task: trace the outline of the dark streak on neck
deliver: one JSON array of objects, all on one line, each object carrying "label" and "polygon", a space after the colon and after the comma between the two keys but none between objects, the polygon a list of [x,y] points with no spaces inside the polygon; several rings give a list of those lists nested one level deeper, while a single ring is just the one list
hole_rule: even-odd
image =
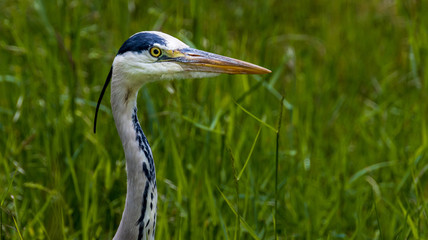
[{"label": "dark streak on neck", "polygon": [[[133,123],[134,128],[136,132],[136,141],[138,142],[140,150],[142,150],[149,164],[148,170],[146,165],[147,172],[145,169],[144,172],[146,177],[149,181],[154,180],[155,180],[155,169],[153,157],[151,151],[150,146],[144,133],[139,123],[137,115],[137,108],[135,107],[132,115]],[[143,167],[144,170],[144,164],[142,167]]]},{"label": "dark streak on neck", "polygon": [[[147,206],[150,205],[150,211],[153,211],[153,205],[152,207],[153,197],[153,192],[156,188],[156,179],[155,168],[150,146],[144,133],[139,123],[137,115],[137,108],[135,107],[133,111],[132,116],[133,125],[136,135],[136,140],[138,143],[139,149],[143,152],[145,157],[147,161],[142,160],[142,172],[147,180],[145,183],[142,199],[142,204],[141,213],[139,218],[136,224],[139,228],[138,240],[143,239],[144,234],[144,230],[148,225],[150,221],[149,218],[145,224],[144,221],[146,214]],[[152,192],[149,200],[149,187]],[[153,231],[152,233],[154,237],[154,229],[155,225],[153,225]],[[152,224],[155,224],[156,212],[155,213],[155,218]],[[129,94],[129,90],[126,95],[128,98]],[[150,228],[148,233],[150,236]],[[146,165],[148,161],[149,166]]]},{"label": "dark streak on neck", "polygon": [[[147,203],[148,198],[147,196],[148,194],[149,184],[147,181],[146,183],[143,194],[143,198],[141,214],[136,224],[139,226],[139,231],[138,240],[141,240],[144,234],[144,227],[145,229],[144,222],[145,214]],[[150,220],[149,218],[148,223]]]}]

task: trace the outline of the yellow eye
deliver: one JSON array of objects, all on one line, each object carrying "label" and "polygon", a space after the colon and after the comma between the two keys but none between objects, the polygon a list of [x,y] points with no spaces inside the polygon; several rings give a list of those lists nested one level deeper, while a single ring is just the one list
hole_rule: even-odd
[{"label": "yellow eye", "polygon": [[159,57],[161,54],[162,53],[160,48],[156,47],[152,47],[150,50],[150,54],[154,57]]}]

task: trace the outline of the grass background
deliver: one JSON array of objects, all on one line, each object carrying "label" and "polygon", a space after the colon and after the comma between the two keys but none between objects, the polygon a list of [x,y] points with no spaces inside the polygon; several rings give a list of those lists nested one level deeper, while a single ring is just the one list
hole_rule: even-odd
[{"label": "grass background", "polygon": [[[163,82],[146,85],[139,93],[139,116],[154,153],[159,193],[157,239],[275,239],[275,234],[280,239],[428,239],[427,205],[428,195],[427,126],[428,56],[428,2],[420,0],[330,1],[326,0],[308,1],[243,0],[233,1],[125,1],[1,0],[0,5],[0,167],[1,239],[111,239],[119,224],[125,200],[126,180],[124,156],[110,110],[109,95],[105,97],[99,116],[97,135],[92,133],[95,105],[115,54],[123,42],[133,33],[144,30],[162,30],[200,49],[250,61],[271,69],[274,73],[264,76],[220,76],[212,79]],[[279,127],[278,167],[276,163],[277,131]],[[243,170],[238,182],[235,177]]]}]

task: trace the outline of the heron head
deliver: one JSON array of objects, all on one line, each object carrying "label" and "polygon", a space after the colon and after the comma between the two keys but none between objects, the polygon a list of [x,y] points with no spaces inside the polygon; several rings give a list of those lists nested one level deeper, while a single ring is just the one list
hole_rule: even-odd
[{"label": "heron head", "polygon": [[148,82],[169,79],[211,77],[222,73],[231,74],[264,74],[272,72],[265,68],[243,61],[191,48],[181,41],[165,33],[153,31],[143,31],[135,34],[125,41],[119,50],[113,62],[112,67],[103,88],[97,105],[95,117],[94,132],[95,128],[97,112],[104,93],[111,79],[113,85],[138,90],[143,84]]},{"label": "heron head", "polygon": [[234,74],[261,74],[270,72],[271,71],[259,66],[239,60],[207,52],[191,48],[179,40],[165,33],[152,31],[138,32],[124,42],[113,62],[113,76],[119,76],[115,79],[138,85],[138,83],[143,84],[147,82],[168,79],[194,78],[214,76],[221,73]]}]

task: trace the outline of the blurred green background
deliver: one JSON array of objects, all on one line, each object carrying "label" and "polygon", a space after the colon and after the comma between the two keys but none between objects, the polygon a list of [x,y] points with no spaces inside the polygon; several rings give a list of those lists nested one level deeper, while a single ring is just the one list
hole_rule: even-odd
[{"label": "blurred green background", "polygon": [[276,239],[357,239],[428,239],[427,205],[428,201],[427,121],[428,61],[428,2],[415,0],[335,1],[322,0],[308,1],[263,0],[215,1],[127,1],[1,0],[0,5],[0,169],[1,239],[111,239],[119,224],[125,200],[126,178],[124,155],[111,113],[108,94],[103,100],[96,133],[92,133],[95,105],[115,54],[123,42],[133,33],[144,30],[160,30],[200,49],[249,61],[271,69],[273,74],[261,76],[221,76],[213,78],[154,83],[144,86],[139,95],[139,117],[154,154],[159,192],[157,239]]}]

